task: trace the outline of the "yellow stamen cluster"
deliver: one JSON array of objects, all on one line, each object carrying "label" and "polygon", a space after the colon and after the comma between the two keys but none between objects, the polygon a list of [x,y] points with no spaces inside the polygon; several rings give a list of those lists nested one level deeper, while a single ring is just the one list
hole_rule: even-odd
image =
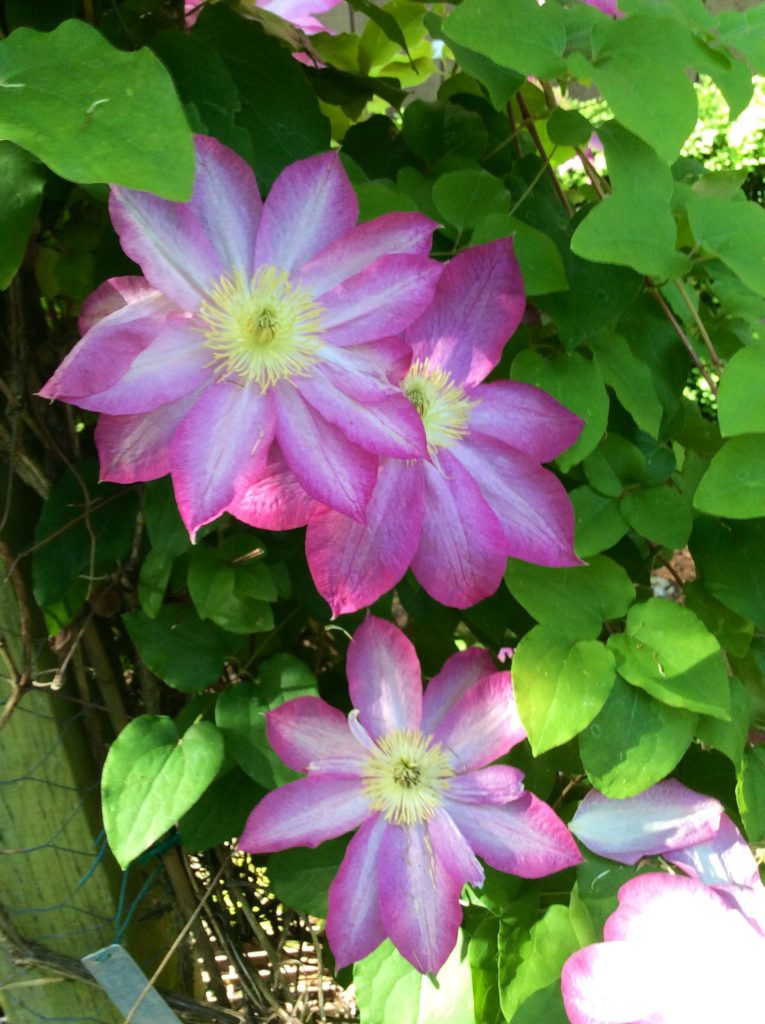
[{"label": "yellow stamen cluster", "polygon": [[475,403],[467,399],[462,388],[455,384],[448,372],[438,368],[430,369],[428,360],[416,360],[411,366],[402,384],[402,389],[421,417],[425,431],[430,455],[434,455],[439,448],[450,446],[464,437],[467,432],[470,410]]},{"label": "yellow stamen cluster", "polygon": [[213,356],[212,364],[219,381],[233,377],[246,386],[255,382],[263,393],[282,379],[305,375],[316,361],[321,339],[323,309],[303,286],[292,284],[288,272],[266,264],[248,281],[241,270],[235,270],[232,276],[222,276],[212,287],[197,313],[205,324],[206,344]]},{"label": "yellow stamen cluster", "polygon": [[363,784],[373,809],[382,813],[389,822],[400,825],[412,825],[430,818],[442,802],[442,795],[454,773],[440,745],[417,730],[392,732],[378,741],[375,752],[366,763],[363,772]]}]

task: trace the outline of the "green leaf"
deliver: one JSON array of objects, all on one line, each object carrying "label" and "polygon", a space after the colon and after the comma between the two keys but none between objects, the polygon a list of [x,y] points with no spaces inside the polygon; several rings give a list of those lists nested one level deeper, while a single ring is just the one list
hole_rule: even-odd
[{"label": "green leaf", "polygon": [[169,717],[142,715],[126,725],[109,750],[102,774],[102,801],[104,826],[110,847],[123,869],[175,824],[199,799],[215,777],[223,763],[224,747],[220,734],[214,725],[205,721],[197,721],[181,736]]},{"label": "green leaf", "polygon": [[522,1003],[513,1017],[513,1024],[539,1024],[540,1020],[547,1024],[569,1024],[569,1019],[566,1013],[563,1002],[560,978],[556,979],[544,988],[536,991]]},{"label": "green leaf", "polygon": [[647,460],[639,448],[615,432],[609,432],[598,445],[594,452],[584,460],[583,468],[588,481],[600,493],[615,498],[621,496],[626,488],[644,480],[647,473]]},{"label": "green leaf", "polygon": [[535,993],[545,989],[554,982],[559,980],[563,964],[574,951],[580,947],[571,924],[568,907],[554,904],[548,908],[543,917],[532,926],[529,936],[520,948],[520,963],[510,983],[500,989],[501,1006],[506,1019],[511,1020],[525,1001]]},{"label": "green leaf", "polygon": [[145,484],[144,510],[147,532],[153,548],[158,549],[169,559],[174,559],[191,548],[191,542],[187,531],[180,517],[170,476]]},{"label": "green leaf", "polygon": [[534,0],[463,0],[459,7],[444,21],[446,31],[455,42],[486,56],[499,65],[524,75],[532,75],[539,78],[554,78],[564,70],[565,64],[561,56],[566,42],[565,20],[562,9],[552,3],[539,7]]},{"label": "green leaf", "polygon": [[[200,617],[211,620],[229,632],[244,634],[267,631],[273,628],[273,615],[270,604],[256,596],[261,593],[266,594],[269,600],[276,600],[276,593],[264,566],[230,565],[218,550],[207,545],[201,544],[194,548],[188,573],[189,592]],[[253,585],[252,569],[265,573],[268,585],[262,588]]]},{"label": "green leaf", "polygon": [[155,618],[160,611],[173,567],[173,560],[167,558],[162,550],[152,549],[145,557],[140,569],[138,581],[138,597],[142,609],[149,618]]},{"label": "green leaf", "polygon": [[706,715],[700,715],[697,730],[697,738],[703,743],[712,748],[720,751],[728,757],[738,770],[741,765],[743,752],[746,746],[751,722],[751,704],[747,689],[741,681],[734,677],[729,680],[731,701],[731,719],[729,723]]},{"label": "green leaf", "polygon": [[578,440],[555,461],[565,473],[593,450],[605,431],[608,414],[608,398],[601,374],[596,365],[577,353],[567,354],[560,353],[549,359],[532,350],[524,350],[513,361],[510,378],[532,384],[546,391],[577,415],[584,420],[585,425]]},{"label": "green leaf", "polygon": [[589,262],[568,251],[562,256],[569,288],[565,293],[544,296],[537,304],[554,319],[561,338],[567,348],[573,348],[616,320],[633,301],[644,286],[643,278],[628,268]]},{"label": "green leaf", "polygon": [[391,13],[378,7],[369,0],[348,0],[349,6],[363,14],[379,28],[386,37],[398,45],[405,53],[409,54],[407,43],[401,28],[396,19]]},{"label": "green leaf", "polygon": [[424,977],[399,954],[388,939],[372,953],[354,966],[354,980],[361,1024],[473,1024],[474,1014],[471,975],[467,960],[462,958],[462,937],[461,933],[454,950],[438,973],[438,988],[429,977]]},{"label": "green leaf", "polygon": [[751,749],[745,750],[736,788],[737,802],[746,834],[750,841],[755,844],[760,844],[765,837],[765,748],[761,745]]},{"label": "green leaf", "polygon": [[258,685],[249,679],[235,684],[223,692],[217,701],[215,715],[217,724],[224,736],[227,750],[248,775],[265,788],[269,790],[296,779],[300,776],[284,765],[272,749],[266,734],[265,715],[269,708]]},{"label": "green leaf", "polygon": [[590,64],[581,53],[575,52],[569,58],[569,68],[576,77],[595,82],[616,117],[624,127],[652,146],[664,163],[672,164],[695,125],[697,116],[696,94],[685,68],[694,64],[697,53],[689,27],[657,14],[638,13],[627,18],[598,22],[594,34],[594,59]]},{"label": "green leaf", "polygon": [[506,585],[517,601],[540,623],[559,627],[560,631],[572,639],[596,639],[600,633],[605,620],[622,618],[635,598],[635,587],[622,567],[607,557],[597,555],[588,565],[569,568],[548,568],[510,559],[505,576]]},{"label": "green leaf", "polygon": [[[185,201],[190,198],[194,174],[193,140],[170,77],[159,60],[147,49],[129,53],[114,49],[94,28],[79,20],[69,20],[48,34],[20,28],[0,43],[0,137],[16,142],[39,158],[60,176],[79,183],[104,182],[152,192],[170,200]],[[84,73],[72,74],[73,54]]]},{"label": "green leaf", "polygon": [[707,590],[722,603],[765,629],[765,566],[762,555],[765,550],[765,521],[737,522],[718,522],[709,518],[701,518],[696,521],[689,545],[700,579]]},{"label": "green leaf", "polygon": [[694,198],[688,203],[687,210],[691,229],[698,245],[703,246],[706,251],[716,256],[738,276],[742,282],[759,295],[765,295],[765,210],[755,202],[743,200],[733,202],[719,198],[710,197],[706,198]]},{"label": "green leaf", "polygon": [[630,685],[617,678],[609,698],[600,713],[579,738],[582,762],[591,783],[607,796],[618,798],[636,795],[667,776],[675,768],[692,741],[697,721],[697,715],[664,705],[638,688]]},{"label": "green leaf", "polygon": [[718,394],[718,415],[720,430],[724,437],[753,433],[765,433],[765,403],[762,398],[765,393],[765,345],[753,345],[737,351],[728,362],[720,382]]},{"label": "green leaf", "polygon": [[265,794],[265,790],[248,777],[240,768],[234,767],[212,783],[202,796],[182,818],[179,824],[179,830],[184,848],[191,853],[211,849],[241,835],[248,816],[254,807]]},{"label": "green leaf", "polygon": [[617,504],[612,497],[601,495],[587,485],[575,489],[569,495],[575,512],[575,553],[582,558],[587,558],[595,554],[608,549],[618,542],[627,531],[628,527],[620,513]]},{"label": "green leaf", "polygon": [[195,35],[174,31],[161,32],[153,41],[151,46],[171,73],[181,98],[185,104],[192,104],[208,133],[235,150],[250,163],[253,159],[253,145],[248,131],[235,123],[241,108],[241,101],[232,77],[221,57]]},{"label": "green leaf", "polygon": [[267,871],[270,888],[285,905],[302,913],[326,919],[328,890],[338,871],[348,843],[347,837],[322,843],[316,849],[296,848],[271,855],[267,862]]},{"label": "green leaf", "polygon": [[438,211],[448,224],[452,225],[460,231],[474,227],[483,218],[494,213],[506,212],[510,204],[510,196],[500,180],[488,172],[481,169],[448,172],[439,177],[433,186],[432,196]]},{"label": "green leaf", "polygon": [[713,458],[694,494],[694,506],[704,513],[735,519],[749,519],[765,516],[765,434],[755,435],[741,435],[727,440]]},{"label": "green leaf", "polygon": [[488,57],[456,42],[443,27],[442,20],[430,11],[424,18],[424,24],[434,39],[443,39],[452,51],[457,62],[465,72],[478,81],[487,91],[494,107],[499,111],[504,111],[506,104],[525,81],[525,77],[511,70],[502,67]]},{"label": "green leaf", "polygon": [[535,626],[520,642],[513,657],[513,678],[518,708],[535,756],[566,742],[582,731],[601,710],[611,691],[615,678],[614,657],[602,643],[595,640],[573,641],[569,634],[552,625]]},{"label": "green leaf", "polygon": [[727,670],[718,641],[692,612],[679,604],[661,598],[653,598],[644,603],[632,605],[627,615],[626,633],[611,635],[607,646],[615,653],[617,670],[624,679],[671,706],[708,714],[726,721],[730,719],[730,699]]},{"label": "green leaf", "polygon": [[551,141],[557,145],[565,146],[582,147],[588,143],[593,131],[591,124],[582,114],[575,110],[566,110],[557,106],[547,121],[547,133]]},{"label": "green leaf", "polygon": [[614,390],[620,403],[630,414],[639,428],[653,438],[657,437],[663,413],[663,408],[654,388],[653,379],[649,368],[636,357],[626,339],[615,331],[605,331],[590,339],[589,345],[606,384]]},{"label": "green leaf", "polygon": [[141,612],[123,614],[123,621],[140,656],[149,669],[171,686],[184,692],[196,692],[213,684],[218,679],[226,660],[239,652],[241,642],[214,624],[199,619],[192,608],[178,604],[164,605],[154,620]]},{"label": "green leaf", "polygon": [[761,4],[746,10],[723,10],[719,15],[719,30],[722,40],[735,51],[741,52],[757,74],[765,74],[765,9]]},{"label": "green leaf", "polygon": [[66,627],[79,611],[90,589],[91,578],[114,573],[120,561],[129,557],[134,537],[138,497],[117,486],[97,483],[98,469],[95,462],[88,461],[66,471],[55,483],[43,506],[35,533],[35,552],[33,558],[33,579],[35,600],[44,614],[47,627],[51,635]]},{"label": "green leaf", "polygon": [[698,579],[685,584],[684,591],[686,607],[693,611],[710,631],[716,636],[723,648],[736,657],[744,657],[750,647],[755,625],[748,619],[728,608],[709,593]]},{"label": "green leaf", "polygon": [[643,488],[625,495],[621,500],[619,508],[622,515],[630,526],[649,540],[671,549],[681,549],[686,545],[692,529],[692,514],[684,497],[673,487],[665,485],[655,487]]},{"label": "green leaf", "polygon": [[[431,103],[416,99],[404,109],[402,135],[410,151],[428,164],[447,156],[459,156],[476,160],[482,156],[488,143],[488,134],[480,116],[455,104]],[[500,182],[493,178],[497,187],[502,187]]]},{"label": "green leaf", "polygon": [[548,235],[507,214],[495,213],[481,218],[476,225],[471,238],[471,244],[476,245],[513,235],[514,252],[520,266],[527,295],[534,296],[563,291],[568,288],[563,262],[559,251]]},{"label": "green leaf", "polygon": [[45,176],[37,160],[22,149],[10,142],[1,142],[0,147],[0,230],[4,242],[0,250],[0,289],[7,288],[20,266],[41,205]]},{"label": "green leaf", "polygon": [[571,250],[580,256],[595,262],[627,266],[643,274],[659,277],[672,277],[686,272],[690,264],[688,257],[676,251],[677,227],[671,211],[673,180],[669,166],[660,159],[651,147],[612,120],[598,126],[598,133],[603,142],[613,192],[592,209],[577,227],[571,240]]},{"label": "green leaf", "polygon": [[287,700],[309,695],[318,696],[318,688],[315,676],[304,662],[290,654],[276,654],[263,662],[259,669],[258,678],[260,683],[262,700],[271,708],[275,708]]},{"label": "green leaf", "polygon": [[224,4],[206,4],[193,33],[195,37],[208,44],[223,60],[239,93],[241,104],[238,123],[250,131],[254,153],[253,164],[261,190],[268,189],[280,171],[293,162],[330,147],[329,122],[321,113],[316,95],[308,84],[299,64],[277,39],[265,33],[257,22],[241,17]]},{"label": "green leaf", "polygon": [[475,1017],[475,1024],[500,1024],[504,1019],[499,1008],[498,974],[498,938],[499,922],[495,917],[483,913],[481,922],[470,937],[468,944],[468,958],[472,976]]}]

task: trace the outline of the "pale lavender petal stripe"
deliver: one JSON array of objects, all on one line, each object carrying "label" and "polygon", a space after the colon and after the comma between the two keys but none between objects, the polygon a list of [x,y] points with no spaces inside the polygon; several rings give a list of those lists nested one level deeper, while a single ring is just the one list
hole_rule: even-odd
[{"label": "pale lavender petal stripe", "polygon": [[321,843],[356,829],[372,812],[359,780],[344,777],[318,776],[301,779],[287,784],[267,794],[251,813],[238,844],[241,849],[254,853],[270,853],[296,846],[316,847]]},{"label": "pale lavender petal stripe", "polygon": [[386,937],[379,909],[379,876],[386,868],[380,861],[380,850],[384,834],[389,827],[382,815],[376,814],[364,823],[349,844],[339,870],[329,889],[329,907],[326,925],[326,934],[338,968],[357,962],[373,951]]},{"label": "pale lavender petal stripe", "polygon": [[352,704],[360,713],[360,721],[374,740],[396,730],[410,730],[419,728],[421,718],[422,698],[421,670],[414,646],[408,638],[393,624],[370,615],[356,631],[348,649],[346,667]]}]

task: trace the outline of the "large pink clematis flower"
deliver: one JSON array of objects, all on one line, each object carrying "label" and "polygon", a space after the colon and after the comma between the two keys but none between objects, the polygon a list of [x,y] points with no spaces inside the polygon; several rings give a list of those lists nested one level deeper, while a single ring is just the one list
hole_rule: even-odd
[{"label": "large pink clematis flower", "polygon": [[690,790],[674,780],[667,780],[634,797],[616,801],[593,792],[584,799],[570,826],[573,832],[595,852],[623,863],[634,864],[642,857],[660,855],[691,877],[655,873],[639,876],[619,889],[619,909],[605,922],[604,943],[588,946],[572,955],[563,967],[562,984],[565,1005],[571,1024],[718,1024],[722,1021],[753,1022],[762,1006],[760,975],[765,958],[765,894],[754,855],[718,801]]},{"label": "large pink clematis flower", "polygon": [[441,267],[427,258],[434,223],[419,214],[391,214],[357,226],[358,203],[337,155],[329,152],[286,167],[262,204],[253,172],[235,153],[210,137],[196,137],[197,174],[191,201],[175,203],[125,188],[113,188],[109,211],[125,252],[140,265],[146,277],[112,279],[100,287],[84,305],[81,324],[85,334],[40,393],[102,414],[96,433],[103,479],[126,483],[171,474],[181,515],[192,534],[227,508],[236,493],[264,475],[271,442],[278,438],[280,454],[308,495],[362,522],[376,481],[379,457],[416,458],[426,450],[422,423],[409,402],[387,379],[389,344],[381,340],[405,328],[430,302]]},{"label": "large pink clematis flower", "polygon": [[[428,455],[417,460],[383,459],[365,524],[354,523],[337,510],[312,511],[308,527],[305,550],[314,581],[335,615],[367,606],[400,580],[409,566],[426,591],[443,604],[465,608],[492,594],[501,582],[508,555],[550,567],[581,564],[573,552],[574,513],[566,491],[554,475],[540,466],[570,446],[581,432],[582,422],[545,392],[524,383],[505,381],[481,383],[498,362],[505,344],[521,320],[525,302],[522,281],[510,238],[469,249],[447,263],[431,306],[403,335],[414,356],[398,373],[399,387],[421,416],[428,443]],[[248,510],[231,508],[232,513],[246,519]]]},{"label": "large pink clematis flower", "polygon": [[329,892],[327,936],[339,967],[364,958],[388,936],[412,965],[422,972],[437,972],[454,946],[461,917],[459,897],[465,883],[481,886],[484,874],[476,854],[493,867],[528,878],[540,877],[576,864],[581,859],[571,835],[549,806],[522,788],[522,773],[507,764],[484,767],[526,737],[515,706],[509,672],[497,672],[485,651],[471,650],[452,655],[422,693],[420,665],[411,642],[393,625],[370,616],[357,631],[348,651],[347,670],[354,711],[347,717],[318,698],[304,697],[289,701],[267,715],[268,740],[286,765],[307,775],[268,794],[250,815],[239,845],[252,853],[272,852],[299,845],[313,847],[358,827]]}]

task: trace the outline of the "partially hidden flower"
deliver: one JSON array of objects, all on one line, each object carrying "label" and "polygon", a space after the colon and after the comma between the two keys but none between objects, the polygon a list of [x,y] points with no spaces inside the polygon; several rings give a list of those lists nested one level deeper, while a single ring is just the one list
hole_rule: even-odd
[{"label": "partially hidden flower", "polygon": [[765,957],[765,893],[754,856],[737,829],[716,800],[693,792],[674,780],[667,780],[634,797],[616,801],[591,792],[582,804],[569,827],[593,851],[629,865],[643,857],[660,855],[687,874],[652,873],[641,875],[620,887],[618,909],[607,919],[603,942],[585,947],[568,958],[561,977],[564,1002],[571,1024],[718,1024],[722,1021],[745,1022],[756,1020],[762,1006],[761,972]]},{"label": "partially hidden flower", "polygon": [[526,383],[504,380],[483,383],[522,318],[525,302],[522,279],[510,238],[468,249],[447,263],[431,305],[403,336],[413,355],[398,373],[399,388],[420,415],[427,439],[428,455],[406,461],[383,458],[365,523],[359,525],[337,510],[313,511],[308,522],[306,554],[314,581],[336,615],[369,605],[400,580],[409,567],[427,592],[443,604],[465,608],[491,595],[501,582],[509,556],[542,565],[559,567],[581,564],[573,551],[574,515],[569,497],[556,475],[540,466],[568,448],[578,438],[583,422],[546,393]]},{"label": "partially hidden flower", "polygon": [[616,18],[620,18],[624,17],[624,13],[619,8],[617,0],[582,0],[585,4],[597,9],[603,13]]},{"label": "partially hidden flower", "polygon": [[362,522],[376,481],[379,457],[418,458],[426,449],[423,425],[409,401],[388,381],[389,337],[406,328],[430,303],[441,266],[428,259],[433,222],[416,213],[393,213],[357,226],[358,202],[336,152],[323,154],[293,163],[277,179],[263,205],[252,170],[237,154],[210,137],[195,137],[197,169],[192,200],[181,204],[125,188],[112,188],[110,213],[124,250],[146,275],[108,280],[84,304],[81,320],[82,338],[40,393],[102,414],[95,432],[103,479],[125,483],[153,479],[171,472],[179,510],[191,534],[225,510],[237,492],[266,475],[272,441],[306,494]]},{"label": "partially hidden flower", "polygon": [[267,714],[267,736],[278,755],[290,767],[307,775],[268,794],[251,813],[239,844],[246,851],[263,854],[297,846],[312,847],[357,828],[329,891],[327,938],[339,967],[364,958],[387,937],[420,972],[437,972],[454,947],[461,918],[460,895],[465,883],[480,887],[485,876],[476,854],[496,869],[535,879],[578,863],[581,858],[570,833],[548,805],[523,789],[521,772],[508,765],[487,766],[526,736],[517,714],[509,672],[497,672],[487,652],[471,649],[452,655],[422,693],[420,665],[411,642],[392,624],[370,616],[356,632],[348,651],[347,670],[354,711],[347,717],[317,697],[295,698]]},{"label": "partially hidden flower", "polygon": [[[259,8],[277,15],[284,20],[290,22],[308,36],[328,30],[315,16],[331,9],[339,4],[342,0],[246,0],[241,6],[245,13],[248,7]],[[205,0],[184,0],[186,16],[186,24],[190,27],[195,24]]]}]

